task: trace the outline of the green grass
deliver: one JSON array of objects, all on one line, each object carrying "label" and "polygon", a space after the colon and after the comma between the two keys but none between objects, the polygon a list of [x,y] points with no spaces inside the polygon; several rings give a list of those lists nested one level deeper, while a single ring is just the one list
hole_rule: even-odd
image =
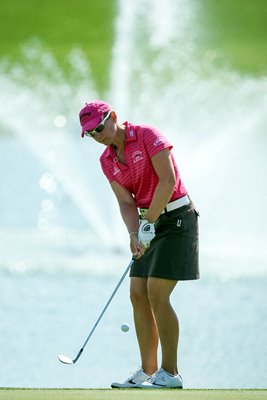
[{"label": "green grass", "polygon": [[197,390],[191,390],[187,389],[181,390],[152,390],[146,391],[135,389],[135,390],[89,389],[4,389],[0,389],[0,396],[1,400],[84,400],[136,400],[160,400],[164,399],[169,400],[179,399],[180,400],[265,400],[267,397],[267,390]]},{"label": "green grass", "polygon": [[[107,90],[109,81],[109,73],[113,47],[118,0],[13,0],[0,2],[0,63],[3,58],[18,62],[24,61],[21,50],[23,44],[30,43],[33,38],[39,38],[45,47],[51,51],[67,77],[71,77],[69,66],[66,60],[68,55],[73,48],[78,47],[82,49],[90,64],[94,81],[101,96]],[[196,3],[198,7],[197,23],[201,28],[201,33],[197,36],[201,54],[211,54],[211,62],[219,66],[224,65],[225,61],[233,68],[245,74],[262,75],[267,73],[267,0],[198,0]],[[152,57],[152,52],[146,56]]]},{"label": "green grass", "polygon": [[267,74],[267,0],[200,0],[199,19],[202,31],[201,40],[203,49],[212,49],[219,54],[218,63],[227,61],[231,67],[244,74],[263,75]]},{"label": "green grass", "polygon": [[37,37],[53,54],[61,67],[68,73],[68,66],[66,60],[68,55],[73,48],[78,47],[82,49],[90,63],[93,76],[100,90],[106,87],[109,76],[109,69],[114,38],[114,33],[116,10],[117,4],[115,0],[44,0],[40,1],[34,0],[14,0],[10,1],[1,1],[0,6],[0,59],[6,57],[12,61],[20,61],[21,57],[21,48],[23,44]]}]

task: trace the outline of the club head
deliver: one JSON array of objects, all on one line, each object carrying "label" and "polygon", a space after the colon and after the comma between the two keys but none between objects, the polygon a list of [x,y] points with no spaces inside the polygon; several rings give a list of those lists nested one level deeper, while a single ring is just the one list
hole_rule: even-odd
[{"label": "club head", "polygon": [[59,354],[58,357],[59,361],[65,364],[73,364],[73,359],[72,361],[69,357]]}]

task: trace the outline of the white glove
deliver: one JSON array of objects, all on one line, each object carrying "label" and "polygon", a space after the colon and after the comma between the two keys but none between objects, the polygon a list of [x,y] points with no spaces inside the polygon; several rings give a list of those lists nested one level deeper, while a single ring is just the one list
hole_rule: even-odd
[{"label": "white glove", "polygon": [[155,237],[155,228],[154,223],[150,223],[146,220],[145,219],[139,221],[138,239],[139,243],[141,243],[147,250],[150,246],[150,244],[151,240]]}]

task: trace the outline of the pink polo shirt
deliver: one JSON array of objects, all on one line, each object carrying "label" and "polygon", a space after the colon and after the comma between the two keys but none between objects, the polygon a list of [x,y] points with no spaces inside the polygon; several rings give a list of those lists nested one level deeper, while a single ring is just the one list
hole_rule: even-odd
[{"label": "pink polo shirt", "polygon": [[[149,208],[156,187],[158,182],[158,178],[154,170],[151,159],[155,154],[167,148],[171,150],[173,146],[166,139],[159,130],[152,126],[148,125],[134,125],[125,121],[126,131],[126,141],[124,150],[125,164],[120,163],[117,159],[112,145],[107,147],[100,157],[102,169],[109,182],[115,181],[131,193],[135,198],[137,207],[142,208]],[[181,179],[177,166],[172,153],[171,155],[176,177],[176,184],[170,201],[175,200],[187,194],[187,191]]]}]

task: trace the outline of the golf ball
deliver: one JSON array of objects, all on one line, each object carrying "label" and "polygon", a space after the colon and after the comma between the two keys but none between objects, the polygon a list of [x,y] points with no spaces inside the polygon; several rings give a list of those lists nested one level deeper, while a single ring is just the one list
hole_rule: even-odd
[{"label": "golf ball", "polygon": [[129,331],[129,325],[125,323],[121,325],[121,329],[124,333],[125,332]]}]

